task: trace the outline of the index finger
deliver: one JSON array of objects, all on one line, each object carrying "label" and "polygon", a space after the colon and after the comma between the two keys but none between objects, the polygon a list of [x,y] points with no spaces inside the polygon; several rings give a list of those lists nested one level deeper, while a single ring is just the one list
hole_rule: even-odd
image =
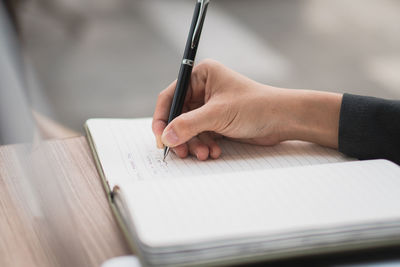
[{"label": "index finger", "polygon": [[160,93],[157,100],[155,110],[153,115],[152,128],[153,132],[156,137],[157,138],[161,136],[165,127],[166,127],[168,119],[170,108],[172,101],[177,81],[175,80],[174,82],[170,84],[167,88],[160,92]]}]

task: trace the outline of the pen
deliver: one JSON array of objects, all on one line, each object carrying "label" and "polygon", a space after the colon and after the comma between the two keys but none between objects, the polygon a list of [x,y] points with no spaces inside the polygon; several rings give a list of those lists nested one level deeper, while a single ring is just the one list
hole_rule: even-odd
[{"label": "pen", "polygon": [[[169,115],[168,122],[169,123],[175,118],[181,114],[186,94],[188,88],[198,46],[203,25],[209,1],[210,0],[197,0],[189,33],[185,48],[183,57],[178,76],[177,82]],[[167,156],[169,152],[170,148],[165,146],[164,151],[164,161]]]}]

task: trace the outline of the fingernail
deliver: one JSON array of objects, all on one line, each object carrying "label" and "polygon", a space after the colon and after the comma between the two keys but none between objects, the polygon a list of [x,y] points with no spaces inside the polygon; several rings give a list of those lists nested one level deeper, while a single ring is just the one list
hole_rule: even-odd
[{"label": "fingernail", "polygon": [[166,132],[164,132],[161,138],[162,138],[162,142],[167,146],[172,146],[178,143],[179,139],[177,135],[173,129],[171,129]]},{"label": "fingernail", "polygon": [[161,139],[161,135],[157,135],[156,138],[157,147],[158,149],[162,149],[164,146]]}]

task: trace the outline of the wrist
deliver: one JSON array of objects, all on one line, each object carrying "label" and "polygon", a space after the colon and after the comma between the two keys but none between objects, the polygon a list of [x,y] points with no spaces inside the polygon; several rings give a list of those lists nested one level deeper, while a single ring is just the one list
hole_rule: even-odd
[{"label": "wrist", "polygon": [[280,125],[281,133],[281,141],[286,140],[299,140],[311,142],[334,148],[338,148],[338,133],[340,110],[343,95],[335,93],[306,90],[285,90],[285,102],[280,102],[285,105],[284,109],[285,119],[281,121],[284,125]]}]

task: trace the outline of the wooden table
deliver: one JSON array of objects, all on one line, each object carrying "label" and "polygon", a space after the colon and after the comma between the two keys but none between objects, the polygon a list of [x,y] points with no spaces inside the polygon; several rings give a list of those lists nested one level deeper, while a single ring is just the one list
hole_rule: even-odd
[{"label": "wooden table", "polygon": [[107,259],[120,255],[131,254],[114,218],[99,176],[97,172],[85,137],[78,137],[69,139],[48,141],[36,146],[22,145],[10,145],[0,147],[0,266],[98,266]]}]

